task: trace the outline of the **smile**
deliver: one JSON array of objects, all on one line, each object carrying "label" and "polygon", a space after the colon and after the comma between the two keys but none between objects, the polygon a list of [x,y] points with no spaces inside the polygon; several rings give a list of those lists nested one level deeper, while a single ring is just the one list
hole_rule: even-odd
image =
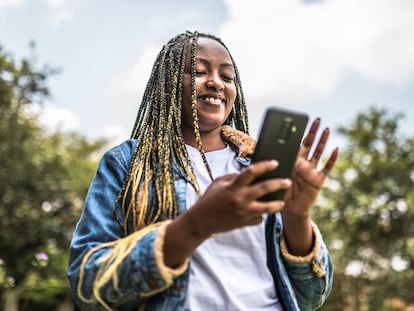
[{"label": "smile", "polygon": [[199,99],[216,105],[225,104],[225,99],[218,96],[210,95],[206,95],[204,96],[200,96]]}]

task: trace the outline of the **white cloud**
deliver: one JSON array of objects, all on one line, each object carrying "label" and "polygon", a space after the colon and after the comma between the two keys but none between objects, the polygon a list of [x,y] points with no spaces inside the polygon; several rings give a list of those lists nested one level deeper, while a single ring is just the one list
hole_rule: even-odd
[{"label": "white cloud", "polygon": [[48,130],[52,131],[73,131],[78,129],[80,123],[79,118],[75,113],[67,108],[61,108],[54,106],[49,105],[45,105],[40,111],[39,120],[41,124],[45,126]]},{"label": "white cloud", "polygon": [[64,0],[47,0],[48,5],[53,8],[58,8],[64,6],[65,6],[65,2],[67,1]]},{"label": "white cloud", "polygon": [[5,8],[12,8],[19,7],[23,4],[23,0],[0,0],[0,8],[4,9]]},{"label": "white cloud", "polygon": [[107,138],[110,144],[113,145],[120,143],[130,136],[130,132],[126,132],[125,126],[118,124],[111,124],[104,127],[101,133],[103,137]]},{"label": "white cloud", "polygon": [[160,49],[159,45],[151,43],[147,43],[144,47],[142,53],[126,68],[116,76],[114,78],[112,84],[115,90],[113,91],[120,97],[126,97],[127,101],[135,103],[138,95],[142,95],[144,91],[156,57]]},{"label": "white cloud", "polygon": [[[309,3],[297,0],[258,0],[253,2],[249,0],[225,0],[230,16],[217,33],[228,46],[239,67],[249,108],[251,134],[256,137],[265,107],[269,105],[281,105],[302,110],[304,106],[316,99],[333,96],[340,84],[350,73],[358,75],[373,85],[380,87],[406,86],[414,76],[414,0],[346,0],[328,0]],[[142,54],[117,76],[113,82],[115,96],[118,103],[133,103],[133,112],[145,88],[154,61],[161,44],[156,42],[146,44]],[[340,143],[332,137],[330,143],[336,145]],[[321,116],[321,110],[316,115]]]},{"label": "white cloud", "polygon": [[62,131],[73,131],[78,130],[80,123],[78,115],[69,109],[65,108],[57,107],[49,104],[45,105],[41,105],[37,103],[31,103],[30,105],[26,105],[23,110],[22,113],[28,117],[32,118],[37,117],[40,124],[42,126],[47,130],[51,132]]},{"label": "white cloud", "polygon": [[47,0],[48,7],[49,7],[52,13],[51,17],[51,21],[54,26],[58,25],[67,20],[71,19],[73,16],[73,9],[71,8],[66,0]]},{"label": "white cloud", "polygon": [[255,100],[266,99],[286,103],[299,103],[311,97],[331,95],[338,81],[351,71],[363,76],[373,82],[402,86],[414,75],[414,1],[408,0],[346,0],[328,0],[307,4],[303,1],[281,0],[259,0],[254,2],[246,0],[237,1],[227,0],[230,17],[229,21],[221,28],[220,35],[227,44],[240,68],[244,86]]},{"label": "white cloud", "polygon": [[160,49],[160,44],[146,42],[144,45],[141,53],[137,54],[136,58],[131,60],[128,64],[119,70],[112,78],[110,82],[111,87],[107,91],[102,101],[106,107],[112,107],[116,102],[116,113],[111,119],[111,124],[105,126],[101,131],[104,137],[108,138],[112,144],[118,143],[129,137],[135,120],[138,104],[140,102],[150,75],[155,59]]}]

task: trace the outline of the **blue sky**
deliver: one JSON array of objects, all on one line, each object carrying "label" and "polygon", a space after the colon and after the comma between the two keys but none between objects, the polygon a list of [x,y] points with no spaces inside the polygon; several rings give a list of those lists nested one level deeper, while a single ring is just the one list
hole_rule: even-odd
[{"label": "blue sky", "polygon": [[[61,73],[51,78],[49,83],[53,96],[43,107],[42,122],[53,128],[58,124],[65,129],[76,130],[91,138],[109,136],[113,145],[128,138],[151,67],[157,52],[169,38],[188,29],[212,33],[222,38],[233,54],[240,71],[249,108],[251,133],[256,136],[263,114],[267,106],[276,105],[308,112],[311,118],[322,116],[323,124],[334,129],[341,125],[346,126],[357,113],[365,111],[372,105],[407,114],[401,126],[405,135],[414,136],[414,0],[328,0],[324,1],[268,0],[145,1],[71,0],[0,0],[0,44],[18,60],[29,55],[29,42],[35,41],[39,64],[48,64],[61,69]],[[335,133],[330,144],[341,145],[340,139]]]}]

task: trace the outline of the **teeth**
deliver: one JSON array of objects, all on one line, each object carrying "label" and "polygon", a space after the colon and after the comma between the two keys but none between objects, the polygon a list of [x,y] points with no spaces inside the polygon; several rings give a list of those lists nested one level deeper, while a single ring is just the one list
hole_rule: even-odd
[{"label": "teeth", "polygon": [[203,99],[206,101],[213,102],[217,102],[221,103],[222,101],[222,99],[211,97],[204,97]]}]

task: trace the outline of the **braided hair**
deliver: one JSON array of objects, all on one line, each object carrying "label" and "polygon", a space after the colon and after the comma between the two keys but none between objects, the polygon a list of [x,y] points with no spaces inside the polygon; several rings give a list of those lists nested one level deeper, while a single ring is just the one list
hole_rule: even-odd
[{"label": "braided hair", "polygon": [[[125,257],[134,249],[136,241],[159,225],[162,220],[174,218],[178,213],[174,184],[174,178],[177,174],[191,184],[200,196],[201,191],[187,152],[181,128],[181,121],[184,71],[188,52],[190,48],[191,66],[191,77],[192,111],[194,131],[198,149],[211,176],[211,171],[205,158],[205,154],[200,136],[196,104],[195,81],[197,41],[198,37],[205,37],[218,41],[227,49],[221,40],[211,35],[188,31],[171,39],[162,49],[156,59],[138,111],[137,117],[130,137],[136,139],[137,143],[125,180],[115,202],[114,213],[125,234],[124,238],[99,244],[89,250],[82,259],[77,287],[77,293],[83,302],[92,303],[96,300],[105,310],[111,310],[110,306],[103,300],[101,292],[105,285],[112,281],[115,288],[118,288],[118,276],[117,271]],[[235,71],[236,100],[228,117],[225,124],[248,134],[247,112],[238,71],[234,61],[229,52]],[[100,266],[97,271],[93,283],[91,297],[85,297],[83,290],[85,267],[92,254],[100,249],[108,249],[107,253],[100,259]]]},{"label": "braided hair", "polygon": [[211,171],[206,160],[204,151],[199,132],[196,104],[195,75],[197,43],[198,37],[205,37],[218,41],[228,51],[234,67],[235,75],[236,98],[231,113],[224,123],[248,134],[248,122],[247,111],[239,74],[235,62],[224,43],[218,38],[213,35],[187,31],[169,40],[163,47],[156,58],[139,108],[134,126],[130,137],[138,140],[125,181],[117,197],[114,210],[115,216],[126,235],[167,218],[171,219],[178,215],[178,211],[173,178],[176,174],[188,181],[200,196],[201,191],[187,152],[181,128],[182,101],[183,93],[183,80],[187,54],[190,49],[191,67],[192,112],[195,136],[197,145],[211,178]]}]

